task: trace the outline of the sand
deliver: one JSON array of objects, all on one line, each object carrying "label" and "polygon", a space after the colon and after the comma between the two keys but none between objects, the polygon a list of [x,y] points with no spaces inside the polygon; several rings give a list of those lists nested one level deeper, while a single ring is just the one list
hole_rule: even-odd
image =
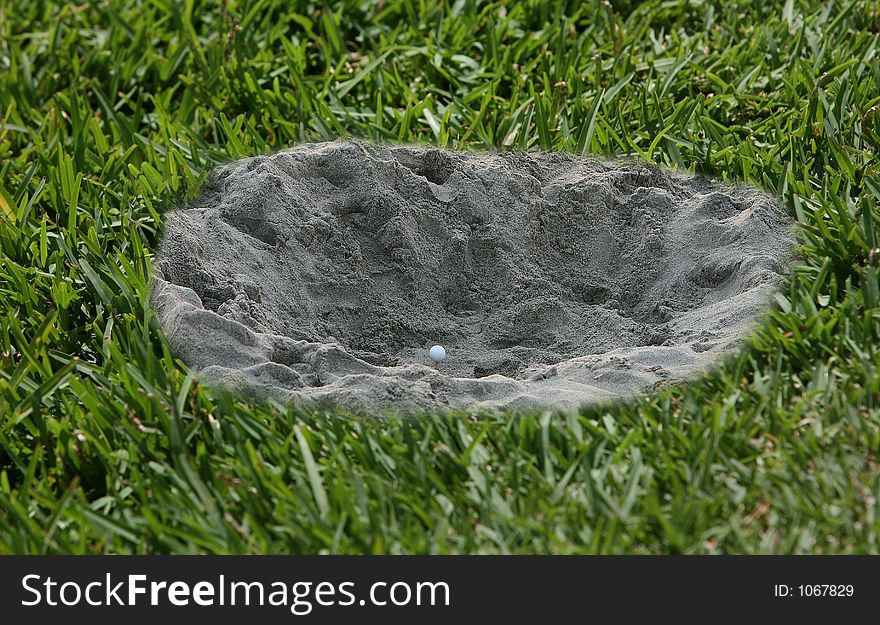
[{"label": "sand", "polygon": [[[205,381],[252,396],[367,413],[433,410],[444,408],[574,407],[592,401],[629,397],[700,373],[740,346],[780,283],[793,252],[792,220],[765,193],[635,162],[607,162],[558,154],[462,153],[413,146],[382,146],[340,141],[303,145],[271,155],[231,163],[215,171],[198,200],[170,215],[158,254],[152,301],[173,351]],[[449,355],[438,371],[428,359],[427,347],[442,344]]]}]

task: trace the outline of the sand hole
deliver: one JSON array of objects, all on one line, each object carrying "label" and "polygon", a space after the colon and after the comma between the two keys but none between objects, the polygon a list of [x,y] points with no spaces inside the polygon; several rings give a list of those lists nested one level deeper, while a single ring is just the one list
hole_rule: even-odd
[{"label": "sand hole", "polygon": [[[231,163],[216,171],[197,202],[170,215],[158,256],[153,302],[173,350],[206,381],[251,394],[362,411],[447,407],[565,406],[632,395],[699,372],[735,347],[755,322],[785,270],[793,242],[789,217],[762,192],[632,162],[606,162],[556,154],[460,153],[417,147],[382,147],[349,142],[304,145],[269,156]],[[428,361],[427,346],[441,343],[449,355],[438,372]]]}]

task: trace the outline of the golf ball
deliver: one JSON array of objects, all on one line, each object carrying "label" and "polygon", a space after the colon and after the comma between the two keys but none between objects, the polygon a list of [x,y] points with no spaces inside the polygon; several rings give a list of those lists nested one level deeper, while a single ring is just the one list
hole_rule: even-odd
[{"label": "golf ball", "polygon": [[429,350],[429,356],[432,361],[437,362],[442,362],[446,357],[446,352],[445,348],[439,345],[433,345]]}]

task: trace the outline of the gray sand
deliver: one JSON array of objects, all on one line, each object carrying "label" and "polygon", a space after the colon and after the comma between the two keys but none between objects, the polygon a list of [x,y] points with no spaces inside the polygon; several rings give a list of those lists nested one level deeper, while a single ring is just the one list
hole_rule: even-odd
[{"label": "gray sand", "polygon": [[[153,302],[173,351],[207,381],[238,391],[316,406],[337,406],[360,412],[448,407],[574,406],[586,402],[630,396],[700,372],[736,347],[757,319],[784,272],[792,247],[791,220],[764,193],[632,162],[606,162],[561,155],[458,153],[418,147],[384,147],[347,142],[304,145],[272,155],[231,163],[217,170],[196,203],[171,215],[158,257]],[[448,358],[439,371],[429,364],[426,347],[436,342],[446,347]]]}]

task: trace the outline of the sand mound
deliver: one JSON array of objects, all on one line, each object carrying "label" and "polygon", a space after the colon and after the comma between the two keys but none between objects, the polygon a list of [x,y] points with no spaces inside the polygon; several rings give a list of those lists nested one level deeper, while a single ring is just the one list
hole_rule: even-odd
[{"label": "sand mound", "polygon": [[[791,249],[790,220],[764,194],[637,163],[604,162],[561,155],[458,153],[418,147],[381,147],[348,142],[305,145],[273,155],[234,162],[217,170],[199,200],[169,217],[165,239],[159,251],[153,302],[173,350],[207,381],[238,390],[311,404],[340,406],[360,411],[448,407],[562,406],[634,394],[702,370],[737,344],[753,323],[780,278]],[[426,347],[434,342],[445,346],[449,356],[439,372],[429,365]]]}]

